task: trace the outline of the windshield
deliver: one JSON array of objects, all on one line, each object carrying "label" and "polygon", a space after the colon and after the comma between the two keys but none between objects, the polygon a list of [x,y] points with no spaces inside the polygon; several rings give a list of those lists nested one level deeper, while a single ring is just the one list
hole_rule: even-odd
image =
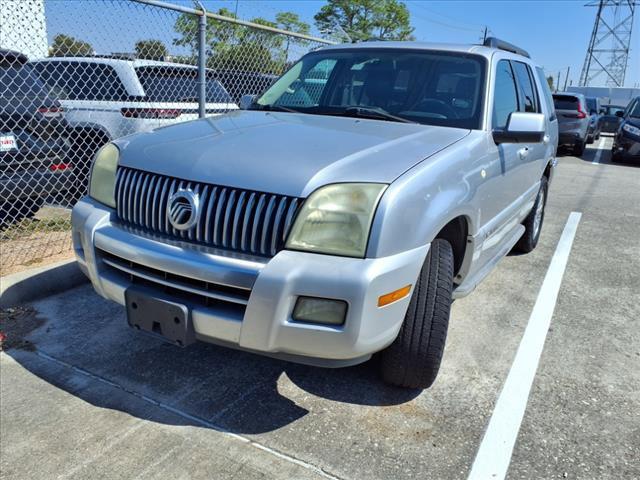
[{"label": "windshield", "polygon": [[578,98],[573,96],[559,95],[554,95],[553,97],[556,110],[578,110],[579,104]]},{"label": "windshield", "polygon": [[[197,70],[193,68],[161,67],[144,67],[135,69],[145,92],[147,99],[151,101],[164,102],[196,102],[198,97],[198,89]],[[212,74],[208,72],[206,83],[206,103],[232,103],[231,97],[220,83],[214,79]]]},{"label": "windshield", "polygon": [[615,116],[619,111],[624,111],[624,107],[617,106],[613,106],[609,105],[611,106],[606,106],[605,109],[607,115]]},{"label": "windshield", "polygon": [[633,117],[637,117],[640,118],[640,101],[636,101],[635,105],[629,113],[629,116]]},{"label": "windshield", "polygon": [[386,48],[372,49],[332,50],[309,54],[298,62],[258,99],[254,108],[261,109],[273,108],[322,115],[370,115],[380,120],[399,121],[403,120],[425,124],[474,129],[479,129],[481,125],[485,72],[485,60],[480,56],[450,52]]}]

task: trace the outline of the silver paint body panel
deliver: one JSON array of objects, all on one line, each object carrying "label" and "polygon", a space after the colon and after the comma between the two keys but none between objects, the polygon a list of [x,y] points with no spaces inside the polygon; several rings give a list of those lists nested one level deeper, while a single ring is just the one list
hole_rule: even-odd
[{"label": "silver paint body panel", "polygon": [[[456,282],[455,297],[469,294],[523,234],[522,222],[533,206],[543,172],[552,176],[558,139],[558,126],[544,101],[539,102],[545,118],[545,140],[535,144],[495,144],[491,134],[493,88],[497,61],[505,59],[527,63],[535,73],[535,65],[527,58],[491,48],[409,43],[409,47],[469,52],[488,58],[484,118],[479,131],[403,123],[278,112],[240,111],[118,139],[122,166],[198,182],[304,198],[323,185],[340,182],[377,182],[389,184],[376,210],[364,260],[283,250],[271,258],[242,255],[227,251],[215,251],[191,243],[171,242],[124,230],[118,223],[114,211],[87,198],[79,202],[73,212],[74,243],[80,264],[99,294],[123,304],[126,284],[109,277],[95,248],[104,249],[137,263],[202,280],[252,290],[242,318],[225,310],[194,310],[195,329],[200,339],[308,363],[330,366],[360,362],[394,341],[407,309],[409,297],[382,308],[377,308],[377,297],[409,284],[414,285],[431,243],[441,229],[454,218],[463,217],[468,227],[467,247]],[[349,303],[348,318],[343,327],[302,324],[290,321],[297,295],[342,299]],[[399,47],[396,42],[369,43],[352,48],[374,48]],[[534,75],[540,93],[540,80]]]}]

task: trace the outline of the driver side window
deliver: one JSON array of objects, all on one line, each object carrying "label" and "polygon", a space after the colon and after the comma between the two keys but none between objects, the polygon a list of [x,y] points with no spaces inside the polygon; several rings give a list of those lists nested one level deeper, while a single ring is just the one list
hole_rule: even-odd
[{"label": "driver side window", "polygon": [[510,113],[518,111],[518,99],[514,74],[509,61],[502,60],[497,63],[494,91],[493,110],[493,117],[492,122],[493,128],[502,128],[506,127],[508,119]]}]

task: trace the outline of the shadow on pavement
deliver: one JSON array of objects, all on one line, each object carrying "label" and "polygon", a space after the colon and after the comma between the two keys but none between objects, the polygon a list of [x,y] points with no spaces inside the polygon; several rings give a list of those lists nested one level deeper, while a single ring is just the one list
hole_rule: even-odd
[{"label": "shadow on pavement", "polygon": [[[340,369],[325,369],[303,366],[209,344],[199,343],[183,349],[142,334],[127,327],[123,308],[97,296],[89,286],[83,286],[35,304],[38,315],[45,319],[44,325],[29,334],[28,339],[35,347],[36,353],[13,349],[6,352],[31,372],[49,382],[98,407],[115,409],[150,420],[172,424],[189,424],[203,426],[204,421],[215,427],[241,434],[256,434],[279,429],[305,416],[309,412],[287,397],[309,394],[341,403],[381,406],[395,405],[408,402],[420,394],[420,390],[404,390],[387,386],[379,380],[375,361],[353,367]],[[151,412],[159,409],[134,407],[138,404],[133,397],[175,409],[183,416]],[[98,388],[88,388],[92,378],[99,383]],[[52,357],[56,362],[44,358]]]}]

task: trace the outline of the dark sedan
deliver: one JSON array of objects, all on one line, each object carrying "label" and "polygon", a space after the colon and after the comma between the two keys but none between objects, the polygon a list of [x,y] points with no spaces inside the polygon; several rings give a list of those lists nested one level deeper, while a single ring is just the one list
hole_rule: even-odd
[{"label": "dark sedan", "polygon": [[616,133],[620,125],[621,121],[620,115],[619,117],[617,112],[624,112],[625,108],[624,106],[611,105],[607,105],[603,107],[604,113],[601,118],[601,133]]},{"label": "dark sedan", "polygon": [[72,183],[71,166],[68,162],[69,142],[66,138],[68,131],[59,103],[50,97],[48,92],[27,64],[27,57],[17,52],[0,49],[0,228],[24,219],[33,216],[48,197],[58,195]]},{"label": "dark sedan", "polygon": [[627,108],[622,112],[618,112],[618,115],[621,119],[621,124],[615,136],[612,151],[612,161],[617,162],[628,160],[636,162],[640,162],[640,96],[633,99]]}]

